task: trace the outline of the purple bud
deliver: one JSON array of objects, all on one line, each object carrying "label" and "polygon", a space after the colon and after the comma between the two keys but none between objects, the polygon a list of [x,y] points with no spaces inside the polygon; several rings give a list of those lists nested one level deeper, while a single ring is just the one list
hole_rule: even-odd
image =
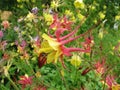
[{"label": "purple bud", "polygon": [[37,14],[38,13],[38,9],[39,8],[35,7],[31,10],[32,13]]}]

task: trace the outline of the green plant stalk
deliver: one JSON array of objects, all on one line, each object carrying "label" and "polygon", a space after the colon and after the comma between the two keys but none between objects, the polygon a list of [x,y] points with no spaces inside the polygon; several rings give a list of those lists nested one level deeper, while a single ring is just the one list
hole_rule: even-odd
[{"label": "green plant stalk", "polygon": [[15,90],[19,90],[19,89],[10,77],[11,76],[7,76],[8,79],[14,88]]},{"label": "green plant stalk", "polygon": [[35,75],[35,73],[28,60],[25,60],[27,65],[29,66],[33,74]]},{"label": "green plant stalk", "polygon": [[63,77],[58,66],[57,68],[57,65],[55,65],[60,76],[66,88],[66,90],[69,90],[69,88],[65,79],[64,76]]},{"label": "green plant stalk", "polygon": [[76,68],[75,71],[75,76],[74,83],[77,84],[77,79],[78,73]]}]

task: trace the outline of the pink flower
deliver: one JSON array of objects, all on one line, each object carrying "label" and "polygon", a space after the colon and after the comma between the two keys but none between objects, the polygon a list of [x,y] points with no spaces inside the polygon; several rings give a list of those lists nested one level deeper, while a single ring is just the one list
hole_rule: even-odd
[{"label": "pink flower", "polygon": [[26,75],[24,76],[20,76],[20,80],[17,82],[20,84],[22,84],[22,88],[26,88],[27,85],[31,85],[32,83],[33,76],[29,77]]},{"label": "pink flower", "polygon": [[6,21],[3,21],[1,25],[3,25],[3,26],[5,30],[10,27],[8,26],[10,25],[8,21],[4,20]]},{"label": "pink flower", "polygon": [[105,65],[105,60],[103,58],[102,62],[98,61],[94,66],[95,66],[95,71],[96,69],[97,73],[102,74],[100,75],[104,74],[105,70],[106,70]]},{"label": "pink flower", "polygon": [[4,37],[3,36],[3,32],[1,30],[0,32],[0,38]]},{"label": "pink flower", "polygon": [[107,75],[106,79],[106,83],[110,88],[114,85],[117,85],[117,83],[114,79],[114,76],[108,75]]},{"label": "pink flower", "polygon": [[59,19],[57,14],[56,13],[53,17],[53,19],[54,19],[52,24],[50,25],[50,29],[55,29],[56,30],[61,28],[62,29],[67,30],[71,30],[71,26],[73,22],[67,20],[66,16],[63,17],[63,19]]}]

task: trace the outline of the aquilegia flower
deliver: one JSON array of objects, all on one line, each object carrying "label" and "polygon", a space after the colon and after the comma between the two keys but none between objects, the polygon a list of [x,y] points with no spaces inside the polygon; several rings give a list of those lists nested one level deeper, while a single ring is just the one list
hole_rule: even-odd
[{"label": "aquilegia flower", "polygon": [[102,62],[98,61],[94,66],[95,66],[95,69],[97,73],[102,75],[102,73],[103,75],[106,69],[105,66],[105,60],[103,58]]},{"label": "aquilegia flower", "polygon": [[20,76],[20,80],[17,82],[22,85],[22,88],[26,88],[27,85],[31,85],[32,83],[33,76],[29,77],[27,76],[29,75],[24,75],[26,76]]},{"label": "aquilegia flower", "polygon": [[90,52],[90,49],[78,48],[70,47],[68,48],[64,45],[75,40],[83,36],[84,34],[79,35],[75,37],[72,37],[77,31],[80,26],[80,25],[76,27],[75,30],[72,31],[68,34],[64,36],[61,36],[66,29],[67,31],[67,28],[57,28],[57,29],[54,34],[54,37],[52,37],[44,33],[42,36],[44,40],[43,41],[41,44],[41,47],[39,51],[41,55],[41,53],[46,53],[47,55],[47,63],[51,63],[52,62],[56,63],[59,57],[63,56],[63,55],[67,56],[71,56],[72,55],[71,52],[79,51],[80,52]]},{"label": "aquilegia flower", "polygon": [[105,82],[106,84],[109,88],[109,90],[120,90],[120,84],[118,84],[115,80],[114,76],[110,75],[107,75],[106,79],[105,77]]},{"label": "aquilegia flower", "polygon": [[32,8],[31,12],[34,14],[37,14],[38,13],[38,9],[39,8],[36,7]]}]

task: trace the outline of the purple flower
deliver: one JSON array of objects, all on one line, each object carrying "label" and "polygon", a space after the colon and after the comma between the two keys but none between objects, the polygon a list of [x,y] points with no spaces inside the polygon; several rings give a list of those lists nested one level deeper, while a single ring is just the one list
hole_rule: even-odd
[{"label": "purple flower", "polygon": [[3,32],[1,30],[0,32],[0,38],[4,37],[3,36]]},{"label": "purple flower", "polygon": [[37,14],[38,13],[38,9],[39,8],[35,7],[31,10],[32,13]]}]

